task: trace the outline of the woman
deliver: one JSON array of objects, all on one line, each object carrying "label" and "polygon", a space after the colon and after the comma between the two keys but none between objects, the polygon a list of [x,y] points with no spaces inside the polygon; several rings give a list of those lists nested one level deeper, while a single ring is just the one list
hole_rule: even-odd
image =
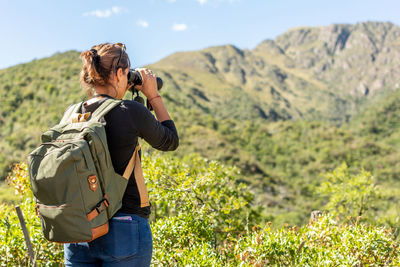
[{"label": "woman", "polygon": [[[123,196],[122,207],[109,222],[109,233],[91,242],[65,244],[65,266],[150,266],[152,251],[152,236],[149,224],[150,205],[141,208],[139,191],[133,172],[128,181],[127,188]],[[178,147],[179,141],[175,126],[169,115],[157,90],[156,78],[152,71],[144,68],[138,69],[143,79],[142,85],[135,87],[146,96],[154,110],[157,120],[148,109],[138,102],[125,100],[119,105],[106,114],[102,120],[106,130],[108,146],[114,168],[116,172],[122,175],[134,151],[140,136],[156,149],[165,151],[174,150]],[[89,100],[83,103],[80,113],[92,112],[104,102],[107,98],[122,99],[129,87],[127,76],[130,68],[130,61],[123,45],[106,43],[95,46],[81,54],[83,65],[81,73],[81,84],[86,90]]]}]

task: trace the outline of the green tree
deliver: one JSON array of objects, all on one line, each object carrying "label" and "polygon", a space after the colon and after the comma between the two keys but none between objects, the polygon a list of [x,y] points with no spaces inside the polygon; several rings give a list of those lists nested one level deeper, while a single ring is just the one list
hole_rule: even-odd
[{"label": "green tree", "polygon": [[349,216],[353,217],[362,216],[373,215],[373,209],[374,205],[380,196],[379,190],[374,183],[374,178],[371,173],[363,170],[357,174],[352,174],[345,162],[333,171],[324,175],[326,181],[322,183],[318,189],[318,191],[321,195],[326,197],[328,200],[324,208],[331,214],[344,218]]}]

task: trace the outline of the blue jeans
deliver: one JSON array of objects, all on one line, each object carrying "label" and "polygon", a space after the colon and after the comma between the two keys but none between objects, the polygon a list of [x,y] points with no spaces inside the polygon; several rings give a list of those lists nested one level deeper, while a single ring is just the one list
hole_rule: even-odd
[{"label": "blue jeans", "polygon": [[148,219],[136,215],[117,212],[109,222],[109,233],[90,242],[64,244],[65,266],[72,266],[83,267],[90,266],[116,266],[120,267],[127,266],[150,266],[152,254],[152,235]]}]

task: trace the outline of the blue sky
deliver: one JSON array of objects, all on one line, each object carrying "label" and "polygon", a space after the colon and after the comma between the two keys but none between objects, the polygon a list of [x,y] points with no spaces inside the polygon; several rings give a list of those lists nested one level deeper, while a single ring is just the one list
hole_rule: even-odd
[{"label": "blue sky", "polygon": [[81,51],[88,49],[95,44],[106,42],[121,42],[126,44],[128,53],[132,61],[132,65],[136,67],[155,62],[175,52],[200,49],[211,46],[227,44],[232,44],[242,48],[251,49],[266,38],[272,39],[293,27],[300,26],[322,26],[334,23],[353,23],[365,21],[390,21],[400,26],[400,1],[396,0],[352,0],[319,1],[313,0],[201,0],[112,0],[82,1],[48,0],[38,1],[0,0],[0,37],[0,68],[4,68],[38,58],[73,49]]}]

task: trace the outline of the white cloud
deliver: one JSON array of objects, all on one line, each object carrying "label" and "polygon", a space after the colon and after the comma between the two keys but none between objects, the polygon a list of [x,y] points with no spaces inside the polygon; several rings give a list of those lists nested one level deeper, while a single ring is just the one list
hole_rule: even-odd
[{"label": "white cloud", "polygon": [[118,6],[113,6],[111,9],[114,14],[118,14],[122,12],[123,10],[123,8]]},{"label": "white cloud", "polygon": [[186,28],[188,28],[186,24],[181,24],[175,23],[174,25],[173,23],[172,29],[175,31],[184,31],[188,29]]},{"label": "white cloud", "polygon": [[149,24],[147,21],[143,20],[138,20],[137,23],[137,25],[141,27],[146,28],[150,25]]},{"label": "white cloud", "polygon": [[107,18],[113,15],[117,15],[125,11],[126,11],[126,9],[122,7],[116,6],[111,7],[111,8],[103,10],[99,10],[99,9],[83,13],[83,16],[94,16],[98,18]]},{"label": "white cloud", "polygon": [[231,4],[242,1],[240,0],[196,0],[200,5],[211,4],[211,6],[219,6],[221,4],[227,3]]}]

